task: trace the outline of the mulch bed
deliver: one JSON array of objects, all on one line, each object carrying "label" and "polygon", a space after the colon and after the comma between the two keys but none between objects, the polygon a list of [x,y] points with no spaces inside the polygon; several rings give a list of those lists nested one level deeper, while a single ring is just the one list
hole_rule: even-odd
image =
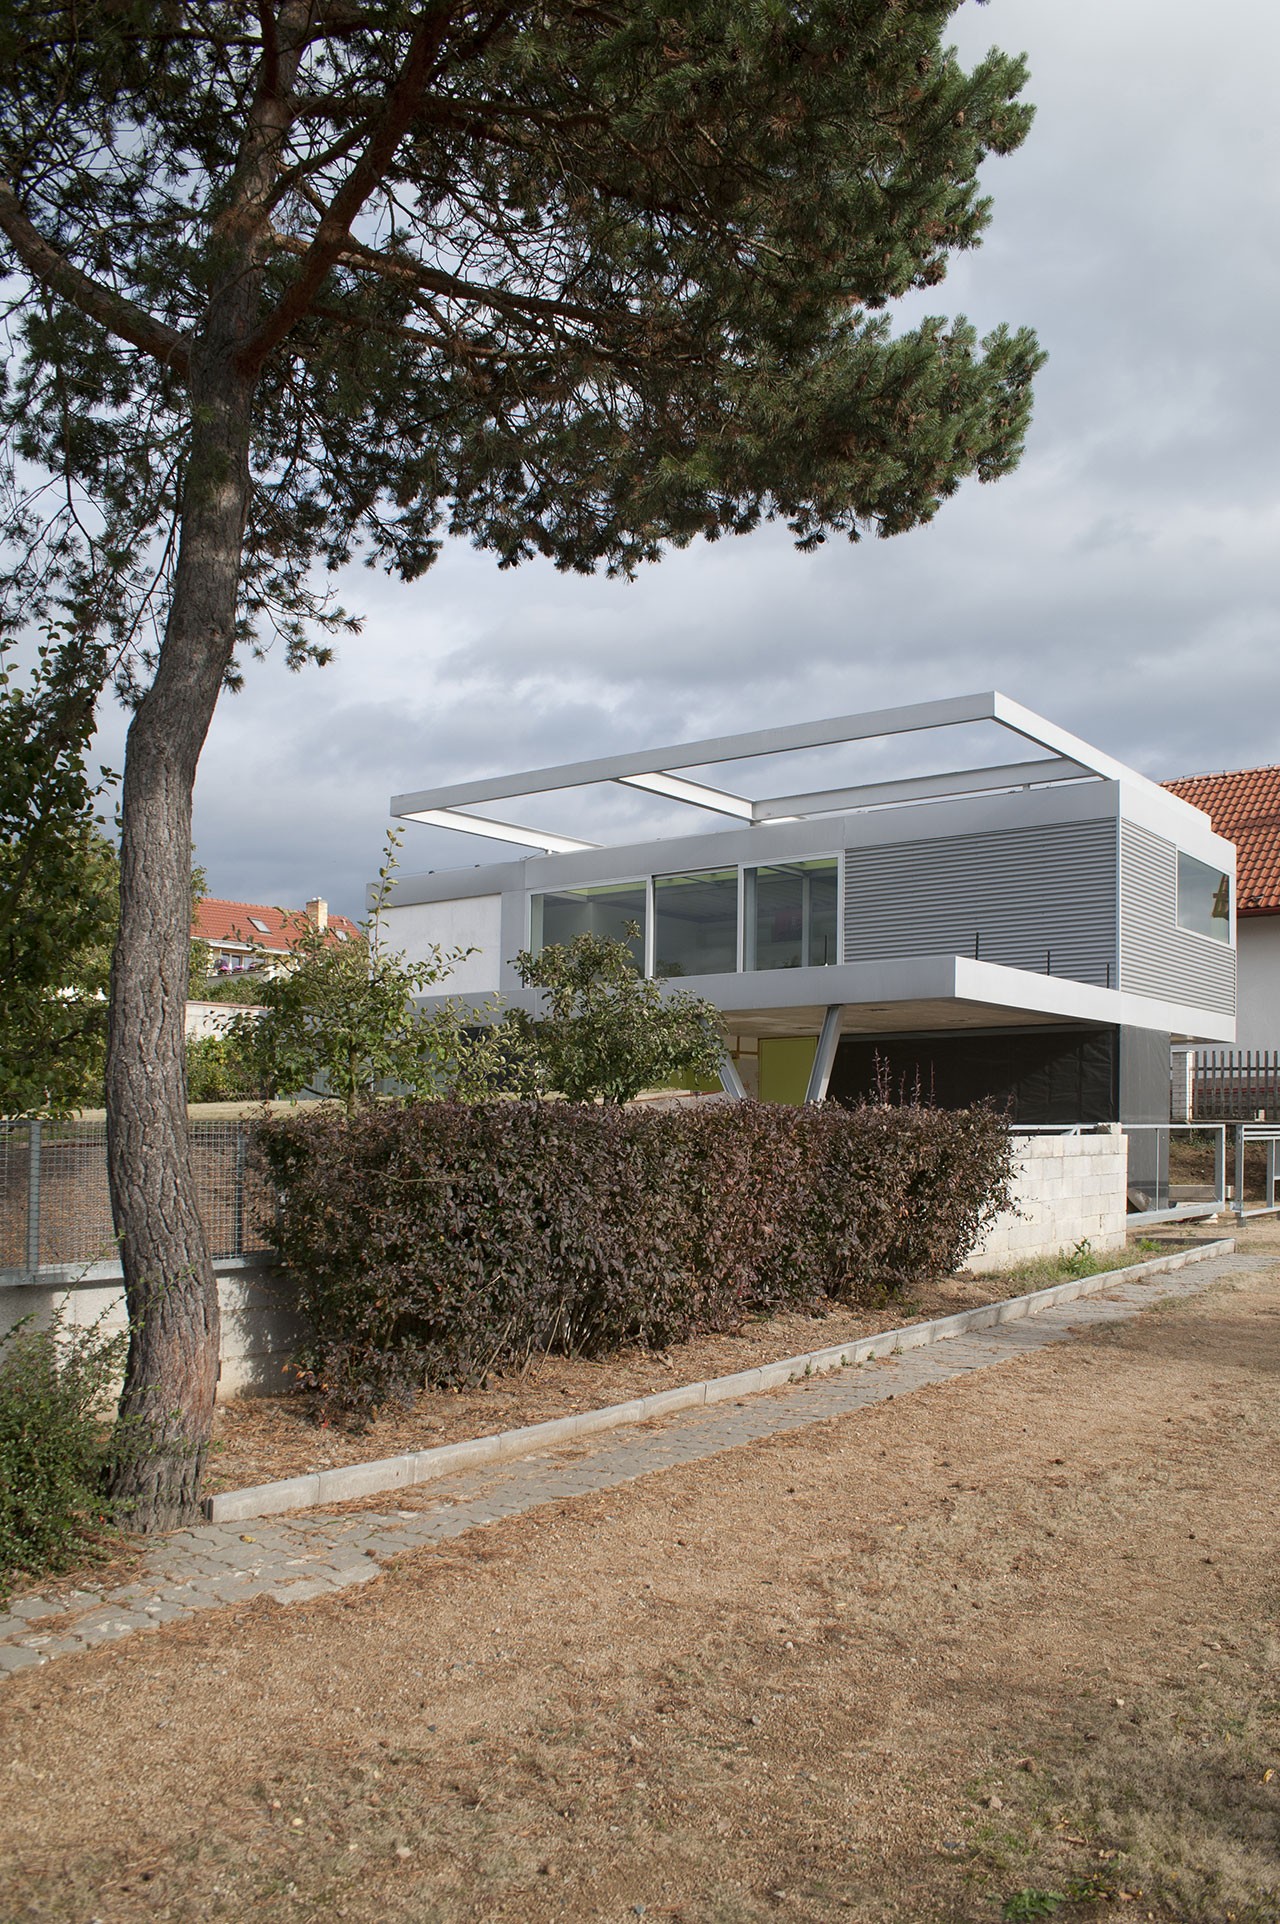
[{"label": "mulch bed", "polygon": [[[304,1390],[226,1402],[218,1410],[205,1491],[212,1493],[429,1448],[594,1409],[674,1387],[731,1373],[1023,1294],[1038,1285],[1022,1277],[960,1273],[897,1297],[834,1307],[824,1316],[793,1312],[746,1323],[736,1331],[707,1335],[666,1351],[632,1349],[598,1359],[552,1355],[535,1358],[523,1371],[492,1374],[483,1389],[420,1392],[411,1409],[389,1409],[362,1431],[317,1421],[318,1398]],[[1170,1249],[1188,1246],[1186,1237],[1159,1240]],[[1131,1249],[1129,1258],[1141,1261],[1151,1251]]]}]

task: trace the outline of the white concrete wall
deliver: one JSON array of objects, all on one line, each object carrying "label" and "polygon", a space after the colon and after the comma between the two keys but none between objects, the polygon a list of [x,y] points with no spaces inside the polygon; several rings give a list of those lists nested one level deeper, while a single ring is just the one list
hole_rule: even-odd
[{"label": "white concrete wall", "polygon": [[234,1020],[244,1013],[260,1014],[261,1010],[255,1006],[217,1002],[188,1000],[185,1012],[185,1034],[188,1039],[201,1039],[224,1034]]},{"label": "white concrete wall", "polygon": [[459,963],[432,992],[439,994],[484,994],[498,990],[501,967],[501,896],[496,894],[388,908],[383,915],[384,945],[392,951],[403,952],[410,961],[425,960],[434,944],[444,950],[475,949],[475,953]]},{"label": "white concrete wall", "polygon": [[1280,1050],[1280,915],[1237,918],[1237,1019],[1235,1048],[1243,1050]]},{"label": "white concrete wall", "polygon": [[1118,1127],[1075,1136],[1049,1133],[1014,1136],[1017,1171],[1014,1190],[1015,1211],[1002,1215],[964,1267],[980,1273],[1069,1250],[1085,1239],[1097,1253],[1124,1248],[1126,1232],[1127,1143]]},{"label": "white concrete wall", "polygon": [[[218,1277],[222,1327],[222,1357],[217,1399],[275,1393],[290,1388],[293,1378],[287,1362],[302,1338],[303,1326],[293,1306],[295,1292],[266,1266],[253,1268],[219,1269]],[[0,1286],[0,1335],[29,1315],[46,1324],[55,1306],[62,1303],[68,1324],[84,1328],[102,1319],[103,1329],[112,1332],[125,1328],[123,1285],[107,1281],[68,1288],[34,1284]]]}]

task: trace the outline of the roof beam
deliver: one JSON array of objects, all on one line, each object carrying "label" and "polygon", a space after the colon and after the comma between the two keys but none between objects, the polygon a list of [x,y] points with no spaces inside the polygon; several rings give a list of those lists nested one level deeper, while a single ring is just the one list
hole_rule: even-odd
[{"label": "roof beam", "polygon": [[[996,706],[1005,699],[993,693],[982,693],[761,730],[567,764],[477,781],[463,782],[392,797],[392,814],[416,819],[424,811],[512,798],[675,769],[702,766],[929,729],[997,719]],[[1030,722],[1037,720],[1026,710],[1017,711]]]},{"label": "roof beam", "polygon": [[1080,762],[1084,768],[1107,780],[1134,779],[1135,771],[1006,696],[997,692],[993,698],[993,721],[1058,755]]},{"label": "roof beam", "polygon": [[544,850],[549,853],[568,853],[596,848],[601,845],[551,832],[509,824],[442,807],[400,812],[404,818],[432,826],[446,828]]},{"label": "roof beam", "polygon": [[1075,760],[1057,756],[1025,762],[768,798],[754,804],[755,821],[773,821],[825,813],[842,812],[947,796],[984,793],[1034,785],[1094,778],[1097,772]]},{"label": "roof beam", "polygon": [[753,804],[746,799],[663,771],[643,774],[624,775],[616,778],[619,784],[643,790],[746,821],[753,820]]}]

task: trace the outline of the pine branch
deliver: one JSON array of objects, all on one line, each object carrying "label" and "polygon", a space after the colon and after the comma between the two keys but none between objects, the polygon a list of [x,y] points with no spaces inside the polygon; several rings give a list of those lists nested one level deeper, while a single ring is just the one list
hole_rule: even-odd
[{"label": "pine branch", "polygon": [[388,96],[385,112],[374,126],[364,150],[327,209],[305,254],[299,274],[279,303],[243,349],[239,360],[246,371],[257,370],[304,316],[349,239],[350,229],[370,195],[378,188],[402,139],[411,127],[428,80],[451,23],[452,8],[448,3],[435,5],[415,30],[397,79]]},{"label": "pine branch", "polygon": [[9,182],[0,178],[0,229],[8,238],[17,257],[37,281],[124,340],[183,376],[188,372],[190,347],[185,337],[122,296],[86,275],[49,242],[27,218]]},{"label": "pine branch", "polygon": [[[439,269],[429,268],[406,258],[387,255],[350,238],[338,248],[332,264],[372,272],[377,276],[462,301],[470,301],[521,316],[576,320],[598,329],[612,317],[597,307],[518,292],[509,289],[473,282]],[[306,257],[312,249],[306,241],[275,231],[271,239],[280,249]],[[623,309],[613,319],[627,319]]]}]

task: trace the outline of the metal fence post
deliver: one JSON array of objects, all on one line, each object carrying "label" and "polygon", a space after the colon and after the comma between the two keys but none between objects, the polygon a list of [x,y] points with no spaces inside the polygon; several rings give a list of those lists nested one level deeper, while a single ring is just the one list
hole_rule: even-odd
[{"label": "metal fence post", "polygon": [[244,1123],[239,1122],[236,1126],[235,1170],[233,1215],[233,1255],[240,1258],[243,1254],[246,1151],[246,1139]]},{"label": "metal fence post", "polygon": [[1242,1223],[1245,1219],[1245,1200],[1244,1195],[1245,1173],[1245,1130],[1243,1124],[1236,1124],[1235,1129],[1236,1144],[1235,1163],[1235,1211],[1238,1222]]},{"label": "metal fence post", "polygon": [[41,1240],[41,1198],[40,1194],[42,1123],[34,1118],[28,1125],[28,1184],[26,1250],[26,1269],[33,1274],[39,1269]]},{"label": "metal fence post", "polygon": [[1215,1162],[1214,1178],[1215,1184],[1215,1198],[1220,1208],[1225,1209],[1227,1197],[1226,1172],[1227,1159],[1226,1152],[1226,1124],[1219,1124],[1215,1131],[1215,1146],[1214,1150]]}]

